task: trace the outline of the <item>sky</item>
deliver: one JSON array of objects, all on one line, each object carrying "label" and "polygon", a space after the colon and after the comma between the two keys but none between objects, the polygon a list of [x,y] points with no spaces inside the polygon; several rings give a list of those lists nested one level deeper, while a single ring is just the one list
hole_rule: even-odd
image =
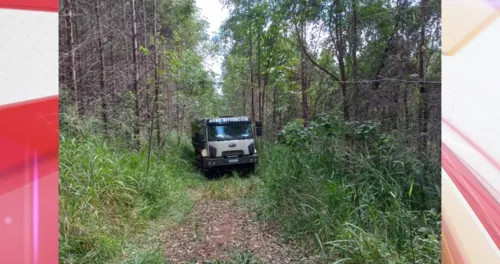
[{"label": "sky", "polygon": [[[228,10],[223,8],[223,5],[217,0],[196,0],[196,5],[200,10],[201,16],[208,21],[209,25],[208,33],[211,39],[218,30],[224,21],[228,18],[229,14]],[[222,57],[219,57],[214,59],[210,58],[205,58],[204,64],[206,68],[216,73],[218,79],[221,73]]]}]

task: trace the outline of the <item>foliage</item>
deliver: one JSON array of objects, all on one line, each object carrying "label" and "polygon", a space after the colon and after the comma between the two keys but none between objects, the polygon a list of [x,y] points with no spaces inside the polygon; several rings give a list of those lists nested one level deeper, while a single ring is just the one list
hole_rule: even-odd
[{"label": "foliage", "polygon": [[[267,143],[259,172],[259,182],[252,207],[260,214],[261,219],[275,223],[288,239],[299,241],[306,248],[313,246],[317,257],[328,262],[343,259],[348,263],[439,263],[440,255],[440,236],[439,167],[437,162],[429,159],[421,160],[418,154],[405,147],[402,135],[388,135],[380,132],[380,128],[376,123],[356,124],[339,123],[339,117],[325,115],[305,129],[299,120],[287,125],[285,144],[273,145]],[[347,145],[344,140],[345,134],[353,136],[354,143]],[[428,175],[421,175],[424,164],[427,168]]]},{"label": "foliage", "polygon": [[60,255],[61,263],[109,263],[121,258],[129,263],[162,263],[161,245],[150,238],[143,244],[134,241],[148,230],[150,221],[166,218],[170,221],[180,221],[182,217],[191,207],[191,202],[187,196],[187,187],[196,183],[202,178],[192,170],[186,169],[186,163],[192,158],[183,156],[185,145],[170,149],[165,153],[152,154],[149,173],[145,174],[147,163],[147,149],[137,151],[130,149],[123,142],[123,138],[112,140],[103,138],[98,134],[94,134],[87,128],[93,124],[78,125],[68,115],[63,115],[60,140],[60,189],[59,193]]}]

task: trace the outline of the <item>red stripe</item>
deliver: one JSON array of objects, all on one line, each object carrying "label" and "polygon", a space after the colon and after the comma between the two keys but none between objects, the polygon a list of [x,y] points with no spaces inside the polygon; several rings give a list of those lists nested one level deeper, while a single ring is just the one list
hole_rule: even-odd
[{"label": "red stripe", "polygon": [[47,160],[57,159],[58,151],[58,100],[57,96],[44,98],[10,105],[0,106],[0,195],[4,193],[24,185],[24,177],[16,176],[24,171],[26,167],[32,167],[35,150],[42,165]]},{"label": "red stripe", "polygon": [[460,130],[457,127],[447,120],[443,118],[442,122],[447,125],[456,133],[470,145],[477,151],[487,160],[498,170],[500,170],[500,163],[497,161],[488,153],[477,144],[473,141],[464,133]]},{"label": "red stripe", "polygon": [[56,0],[0,0],[0,8],[20,9],[24,10],[43,11],[59,12],[59,8],[58,1]]},{"label": "red stripe", "polygon": [[479,174],[477,171],[467,164],[465,164],[467,167],[475,177],[488,192],[493,196],[494,196],[495,200],[499,201],[498,197],[500,197],[500,193],[499,190],[498,190]]},{"label": "red stripe", "polygon": [[[0,263],[34,263],[37,258],[40,264],[57,263],[58,259],[58,157],[58,96],[53,96],[25,102],[0,106]],[[32,184],[35,174],[35,169],[36,164],[38,175],[38,189],[34,190]],[[34,225],[40,227],[39,231],[33,230]],[[38,158],[38,164],[34,163],[36,154]],[[32,196],[38,193],[38,197]]]},{"label": "red stripe", "polygon": [[464,163],[444,144],[442,144],[442,166],[457,187],[480,221],[499,250],[500,248],[500,220],[500,207],[498,203],[488,192],[474,176]]}]

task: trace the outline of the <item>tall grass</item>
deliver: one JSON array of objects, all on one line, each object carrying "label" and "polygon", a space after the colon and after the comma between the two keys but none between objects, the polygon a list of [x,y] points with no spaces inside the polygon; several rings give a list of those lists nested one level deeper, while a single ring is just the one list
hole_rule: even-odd
[{"label": "tall grass", "polygon": [[165,219],[173,222],[181,220],[184,214],[191,209],[192,203],[188,196],[187,190],[190,185],[200,183],[203,178],[186,165],[190,160],[189,146],[182,141],[179,146],[172,142],[167,149],[153,151],[148,175],[146,175],[147,157],[147,146],[138,151],[131,148],[124,138],[104,138],[98,133],[92,133],[92,121],[80,125],[68,116],[62,115],[60,142],[60,197],[59,201],[60,245],[60,259],[62,263],[163,263],[164,259],[158,234],[148,237],[148,231],[152,228],[151,223]]},{"label": "tall grass", "polygon": [[[437,157],[425,156],[411,148],[405,135],[381,133],[376,125],[355,125],[351,127],[329,118],[312,123],[307,130],[297,124],[288,125],[284,144],[259,143],[260,164],[256,176],[244,182],[236,177],[223,181],[206,182],[194,167],[194,157],[189,141],[178,135],[171,136],[160,150],[154,147],[150,161],[149,174],[145,174],[147,163],[147,143],[143,142],[141,150],[136,150],[132,139],[118,136],[128,133],[112,132],[113,136],[103,137],[98,122],[90,119],[82,124],[69,115],[62,114],[60,144],[60,258],[62,263],[165,263],[162,246],[158,238],[162,224],[180,222],[193,205],[187,190],[194,185],[205,184],[207,196],[223,200],[241,198],[250,202],[260,218],[278,227],[285,238],[296,242],[320,263],[438,263],[440,259],[440,212],[439,161]],[[234,262],[251,263],[255,262],[245,255]],[[351,135],[354,139],[346,142],[346,135]]]},{"label": "tall grass", "polygon": [[[440,228],[439,159],[434,161],[428,157],[424,159],[401,142],[385,135],[381,142],[377,142],[373,137],[361,144],[349,145],[333,134],[313,133],[307,129],[294,128],[286,132],[290,134],[285,144],[276,145],[272,144],[264,145],[262,162],[258,171],[260,179],[254,201],[255,208],[263,219],[275,223],[283,232],[286,238],[297,241],[321,262],[332,262],[342,260],[342,263],[440,263]],[[355,186],[358,190],[358,199],[356,199]]]}]

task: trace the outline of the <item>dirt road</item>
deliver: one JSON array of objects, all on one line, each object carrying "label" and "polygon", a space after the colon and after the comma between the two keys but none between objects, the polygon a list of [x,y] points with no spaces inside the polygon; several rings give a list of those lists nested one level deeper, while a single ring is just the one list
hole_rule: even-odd
[{"label": "dirt road", "polygon": [[226,184],[221,181],[214,181],[203,187],[197,187],[190,192],[195,205],[193,210],[182,225],[169,230],[164,237],[165,250],[167,259],[172,263],[220,263],[224,262],[233,263],[296,263],[292,249],[278,241],[277,236],[255,221],[253,216],[247,211],[235,203],[252,187],[245,184]]}]

